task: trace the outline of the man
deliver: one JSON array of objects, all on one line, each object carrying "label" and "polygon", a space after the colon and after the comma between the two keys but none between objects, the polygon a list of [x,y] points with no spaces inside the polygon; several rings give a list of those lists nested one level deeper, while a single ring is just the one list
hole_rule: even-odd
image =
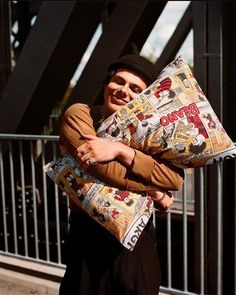
[{"label": "man", "polygon": [[[100,106],[90,106],[78,103],[71,106],[65,113],[61,124],[60,143],[61,154],[70,153],[76,156],[81,167],[92,175],[106,183],[116,187],[121,190],[130,190],[138,192],[149,192],[161,208],[167,210],[174,200],[165,191],[180,189],[183,181],[182,170],[168,165],[163,162],[119,142],[112,142],[96,137],[96,130],[103,120],[118,110],[124,105],[136,97],[154,81],[158,74],[153,64],[142,56],[135,54],[130,54],[122,57],[109,66],[104,88],[104,104]],[[97,295],[106,294],[113,295],[119,294],[147,295],[158,294],[160,282],[159,262],[156,247],[155,230],[150,219],[131,253],[126,249],[109,233],[79,208],[71,203],[70,229],[68,236],[66,251],[66,271],[60,287],[60,295],[75,295],[80,294]]]}]

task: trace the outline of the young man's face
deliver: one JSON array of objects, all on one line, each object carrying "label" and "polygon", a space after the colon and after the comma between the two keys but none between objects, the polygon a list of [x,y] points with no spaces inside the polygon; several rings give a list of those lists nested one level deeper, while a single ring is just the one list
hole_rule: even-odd
[{"label": "young man's face", "polygon": [[118,69],[116,73],[112,77],[107,85],[105,85],[104,96],[104,106],[105,116],[108,117],[113,113],[118,110],[127,103],[137,97],[147,86],[143,79],[136,74],[132,72],[125,69]]}]

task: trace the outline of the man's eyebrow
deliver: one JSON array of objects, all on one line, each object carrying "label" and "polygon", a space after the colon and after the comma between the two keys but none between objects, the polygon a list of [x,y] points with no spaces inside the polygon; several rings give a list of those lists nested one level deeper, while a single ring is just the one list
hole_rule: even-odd
[{"label": "man's eyebrow", "polygon": [[135,83],[130,83],[131,85],[139,88],[141,89],[143,88],[139,85]]},{"label": "man's eyebrow", "polygon": [[[112,77],[114,78],[118,78],[122,80],[122,81],[126,81],[126,79],[121,76],[117,73]],[[141,89],[142,89],[142,87],[134,82],[132,82],[132,81],[128,83],[131,85],[137,87]]]},{"label": "man's eyebrow", "polygon": [[112,77],[116,78],[115,77],[121,78],[119,79],[125,80],[123,77],[118,74],[116,74]]}]

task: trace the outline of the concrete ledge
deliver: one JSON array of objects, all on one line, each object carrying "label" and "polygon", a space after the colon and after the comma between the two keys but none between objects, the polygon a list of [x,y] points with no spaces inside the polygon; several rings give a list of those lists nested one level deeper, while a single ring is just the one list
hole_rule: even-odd
[{"label": "concrete ledge", "polygon": [[[4,255],[0,255],[0,295],[58,295],[59,288],[61,279],[64,273],[64,267],[60,267],[48,265],[41,263],[34,262],[19,258],[11,257]],[[160,295],[167,295],[167,293],[160,292]]]},{"label": "concrete ledge", "polygon": [[0,294],[3,295],[33,295],[31,294],[38,295],[58,295],[59,283],[50,281],[45,279],[39,278],[32,276],[13,271],[0,268]]},{"label": "concrete ledge", "polygon": [[48,280],[58,282],[60,282],[65,270],[65,267],[61,265],[50,265],[40,261],[32,261],[20,258],[8,256],[6,255],[0,255],[0,268],[13,271],[15,272],[24,274],[37,277]]},{"label": "concrete ledge", "polygon": [[31,294],[38,295],[58,295],[58,292],[61,279],[64,273],[64,267],[55,265],[55,266],[46,264],[42,262],[36,262],[20,258],[13,257],[5,255],[0,255],[0,295],[26,295]]},{"label": "concrete ledge", "polygon": [[[55,282],[19,273],[0,268],[0,294],[3,295],[33,295],[31,294],[38,295],[58,295],[59,287],[60,284]],[[160,295],[166,295],[166,293],[160,293]]]}]

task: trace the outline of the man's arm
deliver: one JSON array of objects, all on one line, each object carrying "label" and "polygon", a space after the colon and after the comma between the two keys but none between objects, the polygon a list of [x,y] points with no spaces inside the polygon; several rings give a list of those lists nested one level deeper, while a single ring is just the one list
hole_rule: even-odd
[{"label": "man's arm", "polygon": [[[127,189],[135,191],[148,191],[151,187],[156,189],[165,190],[178,190],[181,188],[183,181],[183,173],[182,169],[177,168],[165,163],[160,160],[156,160],[138,150],[134,150],[135,152],[133,161],[131,166],[128,168],[123,165],[118,161],[114,160],[107,163],[101,163],[96,167],[88,168],[89,173],[112,186],[115,186],[121,189]],[[62,154],[68,152],[75,155],[77,147],[85,143],[85,139],[88,134],[96,136],[96,133],[93,126],[93,120],[90,115],[90,110],[87,105],[79,104],[75,104],[66,111],[63,117],[60,134],[60,146]]]}]

